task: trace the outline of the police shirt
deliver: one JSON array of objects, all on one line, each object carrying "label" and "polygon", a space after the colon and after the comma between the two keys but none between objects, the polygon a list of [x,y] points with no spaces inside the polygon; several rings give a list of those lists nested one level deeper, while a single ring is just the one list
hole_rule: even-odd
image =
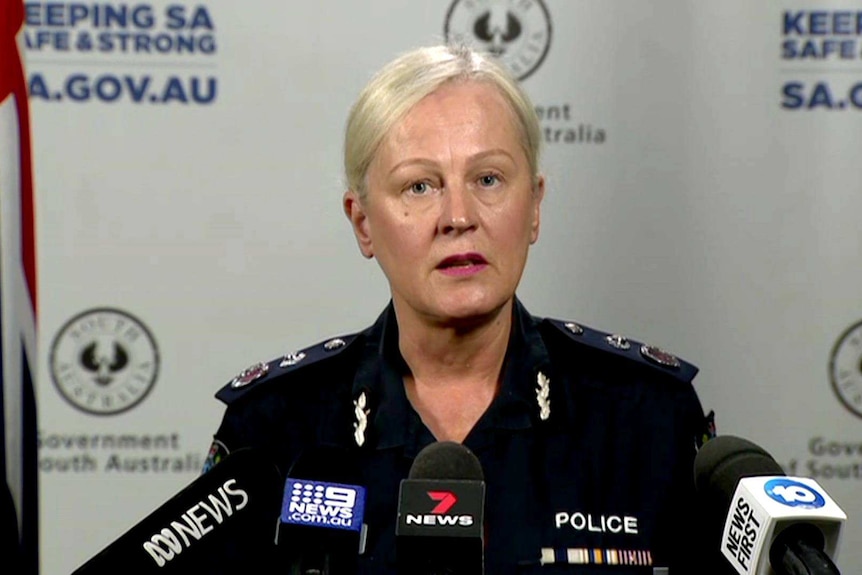
[{"label": "police shirt", "polygon": [[[703,410],[690,382],[698,369],[663,351],[569,322],[534,317],[515,299],[512,326],[498,394],[463,442],[479,458],[485,474],[485,573],[498,575],[572,573],[602,575],[661,573],[653,568],[670,567],[669,575],[706,572],[694,496],[693,459],[706,431]],[[302,451],[327,446],[350,449],[358,457],[360,481],[366,488],[365,522],[368,536],[358,572],[378,575],[395,573],[395,529],[399,488],[419,450],[436,441],[407,399],[402,378],[408,369],[398,349],[398,326],[391,302],[372,327],[357,334],[339,337],[244,371],[216,395],[228,405],[208,461],[245,446],[269,450],[284,476]]]}]

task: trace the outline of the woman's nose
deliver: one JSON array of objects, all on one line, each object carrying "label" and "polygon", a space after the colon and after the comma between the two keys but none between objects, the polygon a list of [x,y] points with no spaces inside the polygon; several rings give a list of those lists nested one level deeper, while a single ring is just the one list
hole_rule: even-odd
[{"label": "woman's nose", "polygon": [[461,233],[475,227],[476,223],[474,208],[474,199],[464,185],[449,185],[444,189],[442,207],[438,227],[443,234]]}]

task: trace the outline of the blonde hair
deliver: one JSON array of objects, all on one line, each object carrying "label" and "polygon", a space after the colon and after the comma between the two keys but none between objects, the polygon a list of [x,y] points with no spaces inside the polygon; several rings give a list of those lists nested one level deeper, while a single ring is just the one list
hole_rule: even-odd
[{"label": "blonde hair", "polygon": [[351,109],[347,122],[344,146],[344,167],[348,188],[354,190],[361,197],[365,197],[365,178],[370,165],[383,139],[394,125],[398,122],[421,100],[449,81],[474,81],[485,82],[495,87],[509,104],[515,117],[522,145],[527,157],[534,183],[538,181],[538,170],[541,136],[538,117],[529,98],[511,74],[491,55],[478,52],[466,46],[441,46],[421,48],[405,53],[383,67],[365,87]]}]

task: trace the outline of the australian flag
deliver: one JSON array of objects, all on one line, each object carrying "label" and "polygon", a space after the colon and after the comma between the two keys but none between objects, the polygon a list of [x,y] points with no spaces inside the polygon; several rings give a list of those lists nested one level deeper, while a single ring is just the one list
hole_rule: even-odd
[{"label": "australian flag", "polygon": [[37,309],[34,196],[31,166],[31,147],[27,92],[20,49],[20,37],[24,20],[24,6],[22,0],[0,0],[0,555],[4,569],[18,564],[22,574],[38,574],[38,492],[36,429],[36,409],[33,383],[35,374]]}]

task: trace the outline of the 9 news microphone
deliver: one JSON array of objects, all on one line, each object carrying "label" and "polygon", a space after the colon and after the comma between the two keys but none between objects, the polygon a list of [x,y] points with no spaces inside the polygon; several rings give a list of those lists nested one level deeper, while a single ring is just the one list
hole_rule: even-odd
[{"label": "9 news microphone", "polygon": [[294,463],[284,485],[282,508],[277,540],[279,562],[287,565],[287,575],[348,575],[356,572],[358,556],[363,546],[363,520],[365,500],[365,488],[358,485],[358,465],[352,453],[339,448],[317,448],[303,452]]},{"label": "9 news microphone", "polygon": [[831,560],[837,555],[841,530],[847,516],[813,479],[787,477],[778,463],[764,450],[750,441],[732,436],[719,436],[705,443],[695,458],[695,485],[716,530],[721,524],[720,550],[736,573],[747,575],[838,575],[839,571]]},{"label": "9 news microphone", "polygon": [[229,455],[211,470],[198,478],[78,569],[72,575],[96,575],[121,573],[135,575],[186,573],[221,573],[232,567],[265,566],[273,551],[282,481],[276,465],[257,450],[243,449]]},{"label": "9 news microphone", "polygon": [[473,453],[463,445],[452,442],[438,442],[425,447],[417,456],[406,479],[401,481],[396,532],[396,544],[398,573],[406,575],[480,575],[484,572],[483,523],[485,484],[481,464]]}]

